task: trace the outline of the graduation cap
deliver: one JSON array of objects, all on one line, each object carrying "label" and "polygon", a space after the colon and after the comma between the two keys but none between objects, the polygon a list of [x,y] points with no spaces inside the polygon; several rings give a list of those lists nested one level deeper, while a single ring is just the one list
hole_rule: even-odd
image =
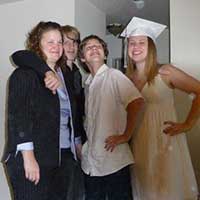
[{"label": "graduation cap", "polygon": [[160,35],[167,26],[162,24],[151,21],[136,17],[133,17],[129,23],[121,34],[121,35],[119,36],[128,38],[131,36],[146,36],[150,37],[155,43],[156,38]]},{"label": "graduation cap", "polygon": [[132,36],[147,36],[151,38],[154,42],[155,44],[156,39],[164,30],[167,26],[162,24],[151,21],[144,19],[136,17],[133,17],[126,27],[120,35],[120,36],[125,38],[124,43],[125,41],[124,48],[125,46],[124,59],[124,66],[126,69],[127,65],[126,61],[127,59],[126,57],[127,53],[127,38],[128,38]]}]

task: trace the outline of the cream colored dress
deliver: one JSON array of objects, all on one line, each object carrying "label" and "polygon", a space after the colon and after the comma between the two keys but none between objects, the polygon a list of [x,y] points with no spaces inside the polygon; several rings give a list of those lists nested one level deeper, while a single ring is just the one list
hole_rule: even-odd
[{"label": "cream colored dress", "polygon": [[132,145],[133,154],[135,159],[135,163],[131,169],[134,200],[197,200],[197,186],[193,169],[185,135],[184,133],[174,136],[168,136],[163,133],[164,121],[176,121],[176,115],[173,96],[173,90],[169,88],[159,75],[155,79],[155,83],[151,85],[146,84],[141,92],[146,101],[146,105],[143,117],[138,126],[133,138]]}]

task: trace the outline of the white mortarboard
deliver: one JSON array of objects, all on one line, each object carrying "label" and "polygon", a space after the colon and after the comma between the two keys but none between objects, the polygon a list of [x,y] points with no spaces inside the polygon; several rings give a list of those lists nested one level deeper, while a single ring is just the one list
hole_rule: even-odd
[{"label": "white mortarboard", "polygon": [[127,38],[129,38],[131,36],[147,36],[151,38],[154,42],[155,44],[156,39],[164,30],[167,26],[162,24],[151,21],[136,17],[133,17],[126,27],[120,35],[121,37],[125,37],[124,43],[125,41],[124,48],[124,66],[126,69],[127,65]]},{"label": "white mortarboard", "polygon": [[151,21],[136,17],[133,17],[129,23],[121,34],[120,36],[128,38],[131,36],[139,36],[141,35],[150,37],[155,43],[156,38],[162,33],[162,32],[166,27],[166,25],[165,25]]}]

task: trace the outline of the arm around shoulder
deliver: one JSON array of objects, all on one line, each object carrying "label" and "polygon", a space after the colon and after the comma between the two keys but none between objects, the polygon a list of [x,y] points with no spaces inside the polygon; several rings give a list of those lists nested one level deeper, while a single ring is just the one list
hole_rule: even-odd
[{"label": "arm around shoulder", "polygon": [[39,75],[44,76],[46,72],[51,70],[49,66],[35,53],[29,50],[21,50],[14,52],[11,56],[11,57],[15,65],[19,66],[17,67],[29,68],[35,70]]}]

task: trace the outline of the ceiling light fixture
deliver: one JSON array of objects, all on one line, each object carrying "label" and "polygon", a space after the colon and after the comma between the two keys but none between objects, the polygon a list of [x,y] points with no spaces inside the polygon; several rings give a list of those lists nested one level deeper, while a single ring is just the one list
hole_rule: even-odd
[{"label": "ceiling light fixture", "polygon": [[115,36],[116,36],[120,33],[121,33],[124,27],[123,28],[122,24],[116,23],[111,23],[113,24],[108,24],[106,28],[107,28],[107,30]]},{"label": "ceiling light fixture", "polygon": [[137,9],[142,9],[144,6],[144,0],[133,0],[133,2],[136,6]]}]

